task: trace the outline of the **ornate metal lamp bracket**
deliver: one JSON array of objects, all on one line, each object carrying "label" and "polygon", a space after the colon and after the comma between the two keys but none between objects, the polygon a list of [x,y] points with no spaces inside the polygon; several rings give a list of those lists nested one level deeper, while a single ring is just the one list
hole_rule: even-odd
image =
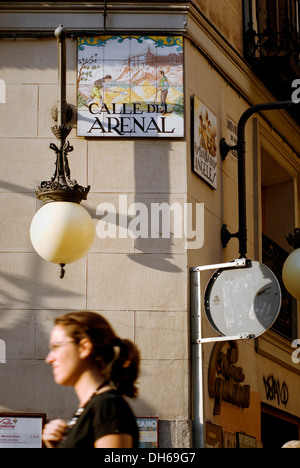
[{"label": "ornate metal lamp bracket", "polygon": [[[66,143],[65,139],[72,127],[56,126],[51,128],[53,132],[61,141],[59,147],[53,143],[50,143],[50,147],[56,154],[56,159],[54,173],[50,181],[56,181],[63,185],[67,185],[71,188],[77,186],[77,181],[75,180],[72,181],[70,177],[70,169],[68,161],[68,153],[73,151],[73,146],[67,141]],[[59,136],[64,133],[66,135],[62,137]]]},{"label": "ornate metal lamp bracket", "polygon": [[73,152],[73,146],[66,140],[72,129],[72,127],[65,124],[70,116],[70,112],[71,108],[67,106],[66,97],[66,47],[65,45],[66,31],[61,24],[55,31],[55,35],[57,39],[58,49],[59,81],[59,94],[57,110],[57,125],[51,127],[52,132],[59,142],[58,145],[51,143],[50,148],[56,153],[56,159],[54,169],[54,173],[50,181],[43,181],[35,191],[37,197],[45,203],[56,201],[66,201],[79,203],[86,198],[91,186],[83,187],[77,184],[77,180],[71,180],[70,169],[68,159],[68,153]]}]

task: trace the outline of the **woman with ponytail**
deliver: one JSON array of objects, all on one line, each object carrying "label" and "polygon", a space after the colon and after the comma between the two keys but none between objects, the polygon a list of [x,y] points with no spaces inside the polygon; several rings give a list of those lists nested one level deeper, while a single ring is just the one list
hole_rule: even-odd
[{"label": "woman with ponytail", "polygon": [[138,429],[134,414],[122,395],[132,398],[137,396],[136,382],[139,370],[139,352],[131,341],[118,338],[108,322],[99,314],[93,312],[81,311],[67,314],[56,318],[50,339],[50,350],[45,362],[52,364],[55,382],[61,385],[73,386],[79,401],[79,406],[69,423],[60,419],[53,420],[45,426],[43,433],[43,440],[46,448],[138,448]]}]

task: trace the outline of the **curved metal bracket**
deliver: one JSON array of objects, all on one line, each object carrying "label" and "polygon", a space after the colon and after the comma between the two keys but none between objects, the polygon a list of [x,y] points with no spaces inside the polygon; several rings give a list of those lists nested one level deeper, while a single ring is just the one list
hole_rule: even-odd
[{"label": "curved metal bracket", "polygon": [[223,224],[221,231],[221,240],[223,248],[226,248],[231,238],[239,238],[239,234],[238,232],[233,234],[232,232],[231,234],[227,228],[227,225]]},{"label": "curved metal bracket", "polygon": [[231,150],[235,150],[237,149],[237,145],[233,146],[228,145],[224,137],[220,141],[220,152],[222,160],[222,161],[226,161],[225,160],[228,154]]},{"label": "curved metal bracket", "polygon": [[57,125],[51,127],[52,133],[58,139],[58,144],[51,143],[50,148],[56,153],[56,159],[54,169],[54,173],[50,181],[42,181],[40,185],[35,191],[37,197],[45,203],[56,201],[66,201],[78,203],[87,198],[90,187],[83,187],[79,185],[76,180],[72,180],[70,170],[68,159],[68,153],[73,152],[73,146],[66,140],[73,127],[66,124],[72,113],[72,109],[67,105],[66,96],[66,45],[65,40],[67,36],[67,31],[61,24],[55,31],[55,35],[57,39],[58,59],[58,104],[55,110]]},{"label": "curved metal bracket", "polygon": [[262,111],[281,109],[285,109],[289,107],[298,104],[292,101],[278,101],[280,102],[264,103],[258,104],[251,107],[246,110],[239,119],[238,128],[237,142],[236,146],[232,147],[227,144],[224,138],[221,139],[220,144],[220,150],[223,162],[226,158],[228,153],[231,149],[236,149],[238,156],[238,191],[239,213],[239,230],[237,234],[230,234],[226,227],[222,226],[221,236],[222,242],[226,246],[232,237],[238,237],[239,241],[239,252],[242,257],[246,257],[247,249],[247,234],[246,211],[246,168],[245,159],[246,153],[245,130],[246,123],[251,116]]}]

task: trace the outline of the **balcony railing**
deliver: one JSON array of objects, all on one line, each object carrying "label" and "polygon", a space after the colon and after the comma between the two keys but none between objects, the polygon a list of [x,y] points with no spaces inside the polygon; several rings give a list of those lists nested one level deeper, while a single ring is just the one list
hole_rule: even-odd
[{"label": "balcony railing", "polygon": [[[248,62],[261,80],[273,94],[277,100],[289,100],[291,97],[291,87],[294,80],[300,78],[300,0],[243,0],[244,22],[244,57]],[[300,116],[293,109],[290,113],[300,126]]]},{"label": "balcony railing", "polygon": [[292,71],[298,76],[300,76],[300,43],[299,34],[294,32],[292,29],[287,26],[283,31],[274,31],[270,28],[268,28],[261,33],[257,33],[253,29],[245,32],[244,39],[244,44],[245,58],[253,64],[259,59],[259,60],[277,57],[287,58]]},{"label": "balcony railing", "polygon": [[256,59],[260,59],[274,57],[286,57],[290,59],[291,65],[296,73],[300,76],[300,66],[299,62],[300,56],[300,0],[259,0],[255,1],[249,0],[244,0],[244,48],[245,58],[252,61]]}]

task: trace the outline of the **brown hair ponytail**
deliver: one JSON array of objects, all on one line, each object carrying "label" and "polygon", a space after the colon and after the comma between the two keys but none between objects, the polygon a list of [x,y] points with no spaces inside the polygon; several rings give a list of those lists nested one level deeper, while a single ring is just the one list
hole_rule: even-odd
[{"label": "brown hair ponytail", "polygon": [[138,349],[130,340],[117,338],[116,342],[116,346],[120,349],[118,357],[113,361],[111,372],[111,379],[115,384],[119,391],[123,394],[133,398],[137,396],[138,392],[137,388],[134,383],[138,377],[139,369],[139,362],[140,358]]},{"label": "brown hair ponytail", "polygon": [[65,327],[68,335],[73,339],[75,343],[79,343],[81,339],[88,338],[93,345],[92,357],[99,367],[100,372],[104,374],[114,383],[116,387],[122,394],[132,398],[137,396],[138,391],[135,382],[138,376],[140,359],[139,352],[134,343],[129,340],[118,338],[110,325],[104,317],[94,312],[84,311],[79,312],[74,312],[55,318],[55,324]]}]

